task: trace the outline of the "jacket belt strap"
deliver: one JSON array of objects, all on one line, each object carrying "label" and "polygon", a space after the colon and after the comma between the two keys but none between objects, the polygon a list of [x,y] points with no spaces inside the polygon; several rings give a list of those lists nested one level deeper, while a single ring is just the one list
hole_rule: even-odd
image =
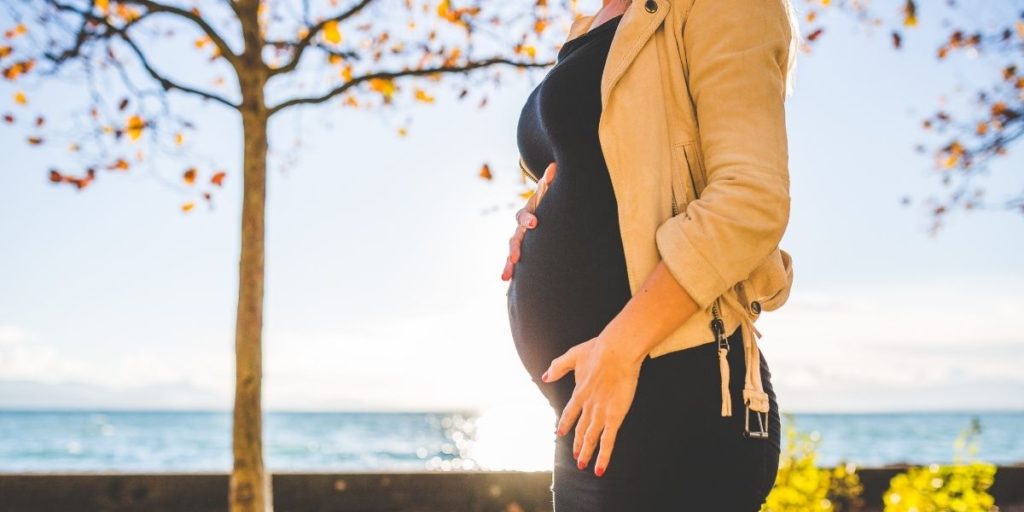
[{"label": "jacket belt strap", "polygon": [[[764,413],[769,413],[769,396],[764,392],[760,372],[760,355],[756,340],[762,336],[756,328],[750,313],[739,301],[734,294],[725,293],[720,297],[735,311],[740,312],[741,316],[740,326],[744,349],[744,357],[746,369],[745,381],[743,391],[743,399],[750,409]],[[722,382],[722,416],[731,416],[731,402],[728,390],[729,374],[728,363],[726,359],[727,349],[719,348],[720,371]]]}]

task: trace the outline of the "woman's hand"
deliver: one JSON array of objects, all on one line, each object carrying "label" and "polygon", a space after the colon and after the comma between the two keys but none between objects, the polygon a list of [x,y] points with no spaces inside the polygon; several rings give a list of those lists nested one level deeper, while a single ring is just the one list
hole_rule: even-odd
[{"label": "woman's hand", "polygon": [[573,451],[579,468],[583,470],[588,464],[596,444],[600,439],[600,451],[595,466],[595,475],[602,476],[610,460],[617,432],[632,404],[639,377],[642,360],[617,349],[615,345],[602,338],[603,334],[570,348],[562,355],[554,359],[541,378],[544,382],[551,382],[561,378],[570,371],[575,371],[575,388],[558,422],[557,435],[565,434],[579,415],[579,420],[576,424]]},{"label": "woman's hand", "polygon": [[534,228],[537,223],[537,217],[533,214],[536,208],[556,174],[556,165],[553,161],[546,169],[538,183],[537,190],[530,197],[524,207],[517,211],[515,215],[518,225],[513,235],[509,241],[509,254],[501,278],[504,282],[512,278],[514,265],[520,260],[520,245],[526,230]]}]

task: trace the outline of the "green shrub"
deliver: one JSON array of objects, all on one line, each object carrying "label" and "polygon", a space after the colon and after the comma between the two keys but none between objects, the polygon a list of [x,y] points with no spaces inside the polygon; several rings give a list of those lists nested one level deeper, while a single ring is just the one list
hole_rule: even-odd
[{"label": "green shrub", "polygon": [[895,476],[891,479],[889,488],[883,496],[886,512],[983,512],[998,511],[993,498],[987,491],[994,481],[997,466],[976,460],[977,444],[976,436],[981,430],[979,420],[974,418],[970,427],[961,433],[954,442],[954,463],[949,465],[932,464],[926,467],[916,467]]}]

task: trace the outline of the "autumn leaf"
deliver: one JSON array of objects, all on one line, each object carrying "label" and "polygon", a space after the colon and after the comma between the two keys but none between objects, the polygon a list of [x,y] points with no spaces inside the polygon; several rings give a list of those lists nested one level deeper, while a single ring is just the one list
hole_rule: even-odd
[{"label": "autumn leaf", "polygon": [[338,22],[333,20],[326,22],[323,28],[323,35],[325,40],[330,43],[336,45],[342,43],[342,35],[340,31]]},{"label": "autumn leaf", "polygon": [[127,121],[125,130],[131,140],[136,141],[141,137],[145,124],[145,123],[141,117],[137,115],[131,115]]},{"label": "autumn leaf", "polygon": [[3,70],[3,76],[8,80],[12,81],[17,79],[21,75],[28,73],[34,66],[34,60],[25,60],[27,61],[17,62],[8,67]]},{"label": "autumn leaf", "polygon": [[183,145],[184,143],[184,135],[180,132],[175,135],[175,144],[179,146]]},{"label": "autumn leaf", "polygon": [[7,39],[13,39],[22,35],[27,32],[27,27],[23,23],[19,23],[14,27],[4,32]]},{"label": "autumn leaf", "polygon": [[406,128],[404,127],[400,127],[398,130],[398,135],[401,137],[405,137],[407,134],[408,133]]},{"label": "autumn leaf", "polygon": [[193,167],[186,170],[183,175],[183,179],[185,183],[189,185],[193,185],[196,180],[197,170]]},{"label": "autumn leaf", "polygon": [[416,100],[426,103],[435,103],[435,97],[431,96],[425,91],[421,89],[416,89],[415,96]]},{"label": "autumn leaf", "polygon": [[916,8],[916,3],[912,0],[906,0],[903,8],[904,18],[903,24],[908,27],[917,25]]},{"label": "autumn leaf", "polygon": [[532,58],[536,58],[536,50],[535,46],[531,45],[517,45],[515,49],[517,53],[525,54]]},{"label": "autumn leaf", "polygon": [[524,199],[528,199],[534,194],[534,190],[532,188],[524,191],[520,193],[520,197]]},{"label": "autumn leaf", "polygon": [[810,41],[814,41],[818,39],[822,34],[824,30],[823,28],[818,28],[806,36],[806,39]]},{"label": "autumn leaf", "polygon": [[478,176],[486,180],[492,180],[493,176],[490,168],[488,164],[484,163],[481,168]]},{"label": "autumn leaf", "polygon": [[190,201],[185,203],[181,206],[182,211],[185,212],[189,212],[193,210],[195,206],[195,202],[194,201]]},{"label": "autumn leaf", "polygon": [[17,91],[14,95],[14,100],[16,104],[23,105],[27,105],[27,97],[23,91]]},{"label": "autumn leaf", "polygon": [[126,171],[129,169],[130,165],[125,159],[119,159],[109,166],[109,169],[113,170],[117,170]]},{"label": "autumn leaf", "polygon": [[211,178],[211,184],[218,186],[222,186],[227,172],[221,171],[217,171]]},{"label": "autumn leaf", "polygon": [[14,124],[15,120],[14,116],[10,114],[5,114],[3,117],[4,121],[9,124]]},{"label": "autumn leaf", "polygon": [[42,138],[38,136],[31,136],[27,138],[27,140],[28,144],[33,145],[35,146],[40,145],[44,142]]},{"label": "autumn leaf", "polygon": [[116,13],[119,18],[126,22],[130,22],[137,19],[141,16],[141,12],[138,9],[127,6],[120,3],[116,5]]},{"label": "autumn leaf", "polygon": [[11,54],[13,50],[11,46],[1,45],[0,46],[0,59],[5,58]]},{"label": "autumn leaf", "polygon": [[375,78],[369,80],[369,84],[371,89],[383,95],[386,101],[390,102],[393,95],[396,89],[393,79]]}]

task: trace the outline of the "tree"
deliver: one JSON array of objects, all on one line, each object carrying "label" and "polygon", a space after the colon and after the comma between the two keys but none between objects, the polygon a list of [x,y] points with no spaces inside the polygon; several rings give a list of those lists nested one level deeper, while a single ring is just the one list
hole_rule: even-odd
[{"label": "tree", "polygon": [[[879,27],[890,39],[894,50],[900,50],[908,33],[917,27],[922,8],[931,9],[923,15],[942,16],[942,26],[948,28],[948,35],[936,44],[935,57],[940,63],[949,63],[957,52],[972,57],[985,57],[992,66],[992,74],[977,87],[971,86],[966,98],[972,106],[964,112],[954,112],[944,104],[921,121],[923,129],[939,138],[940,142],[933,145],[918,144],[917,151],[930,155],[942,183],[952,189],[945,198],[929,199],[933,231],[939,228],[944,217],[954,210],[988,209],[1024,211],[1024,190],[1013,191],[994,199],[987,199],[985,190],[974,183],[982,177],[993,160],[1005,154],[1024,134],[1024,3],[1014,0],[1005,3],[961,4],[955,0],[927,3],[910,0],[894,2],[874,2],[870,0],[805,0],[805,19],[810,24],[806,38],[809,46],[820,40],[827,31],[818,14],[824,9],[836,9],[852,16],[872,28]],[[878,3],[885,9],[879,14]]]},{"label": "tree", "polygon": [[[236,321],[236,382],[233,419],[233,468],[230,481],[230,508],[234,511],[272,510],[270,479],[264,467],[262,441],[262,341],[264,285],[264,231],[269,121],[287,110],[337,101],[344,108],[393,106],[406,82],[413,82],[412,101],[433,102],[427,89],[448,76],[461,100],[482,89],[470,79],[483,73],[497,84],[502,69],[544,68],[553,62],[538,58],[538,47],[550,49],[563,39],[548,29],[553,19],[567,20],[566,8],[575,14],[575,2],[549,8],[546,0],[536,0],[536,4],[468,1],[460,7],[451,0],[323,0],[314,4],[308,0],[21,0],[4,3],[12,25],[5,33],[0,55],[4,78],[13,82],[83,78],[90,88],[85,127],[73,131],[68,148],[80,154],[85,172],[73,173],[51,168],[49,180],[84,190],[104,172],[125,172],[146,156],[140,148],[134,160],[122,154],[147,135],[158,151],[161,143],[185,144],[185,132],[195,126],[171,105],[170,95],[196,97],[237,113],[243,138],[241,243]],[[156,51],[184,38],[203,58],[203,71],[229,75],[234,81],[216,78],[210,88],[192,84],[152,58]],[[228,172],[214,169],[207,180],[199,180],[199,166],[187,166],[180,179],[208,202]],[[22,111],[4,114],[6,123],[29,130],[29,145],[53,144],[39,133],[49,126],[43,115],[26,122]],[[118,78],[124,96],[94,81],[100,75]],[[27,110],[30,96],[19,90],[14,102]],[[309,70],[330,70],[327,81]],[[196,203],[189,201],[181,209],[191,211]]]}]

